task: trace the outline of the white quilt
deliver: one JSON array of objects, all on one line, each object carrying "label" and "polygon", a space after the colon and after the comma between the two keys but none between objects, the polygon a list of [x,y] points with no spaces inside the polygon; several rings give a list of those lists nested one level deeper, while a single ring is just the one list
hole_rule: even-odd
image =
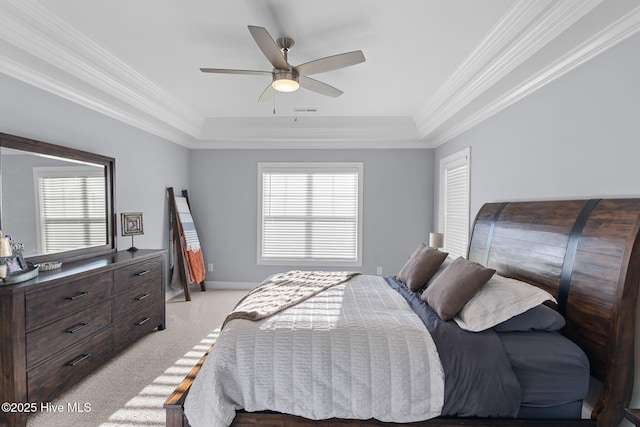
[{"label": "white quilt", "polygon": [[271,410],[315,419],[338,418],[376,419],[389,422],[412,422],[440,416],[444,397],[444,372],[433,340],[422,322],[398,293],[387,285],[381,276],[358,275],[344,284],[335,286],[299,304],[261,321],[231,320],[222,331],[192,386],[185,402],[185,412],[192,427],[227,426],[231,424],[237,408],[252,411]]}]

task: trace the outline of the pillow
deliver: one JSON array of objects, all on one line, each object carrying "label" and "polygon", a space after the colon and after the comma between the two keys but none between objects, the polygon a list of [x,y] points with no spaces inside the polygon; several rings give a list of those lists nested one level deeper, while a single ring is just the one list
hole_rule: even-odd
[{"label": "pillow", "polygon": [[447,257],[430,279],[428,280],[426,285],[425,288],[430,286],[442,273],[453,261],[452,257]]},{"label": "pillow", "polygon": [[408,286],[413,292],[422,288],[438,269],[449,254],[429,247],[422,243],[414,252],[399,272],[396,278],[401,282]]},{"label": "pillow", "polygon": [[475,332],[485,330],[526,311],[548,300],[556,302],[553,296],[541,289],[524,282],[511,278],[495,275],[481,290],[476,293],[460,311],[455,318],[456,323],[463,329]]},{"label": "pillow", "polygon": [[522,332],[538,330],[543,331],[557,331],[561,329],[565,326],[565,319],[561,314],[552,308],[542,304],[540,304],[528,310],[521,314],[515,316],[496,325],[492,328],[497,332]]},{"label": "pillow", "polygon": [[447,321],[453,318],[463,307],[494,274],[495,270],[483,266],[477,263],[467,260],[463,257],[459,257],[450,264],[439,276],[422,294],[421,299],[425,301],[439,316],[443,321]]}]

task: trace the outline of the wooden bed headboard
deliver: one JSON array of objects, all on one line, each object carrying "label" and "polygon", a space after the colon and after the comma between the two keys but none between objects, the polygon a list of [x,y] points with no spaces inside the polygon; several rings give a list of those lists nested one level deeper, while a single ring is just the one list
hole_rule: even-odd
[{"label": "wooden bed headboard", "polygon": [[558,299],[558,310],[565,315],[566,323],[563,333],[582,348],[590,360],[592,376],[603,383],[602,393],[592,412],[592,419],[597,419],[599,426],[617,426],[622,419],[632,393],[634,362],[634,336],[640,267],[639,231],[640,227],[640,199],[596,199],[584,200],[487,203],[480,209],[473,225],[468,254],[469,259],[496,269],[499,274],[523,280],[547,290]]}]

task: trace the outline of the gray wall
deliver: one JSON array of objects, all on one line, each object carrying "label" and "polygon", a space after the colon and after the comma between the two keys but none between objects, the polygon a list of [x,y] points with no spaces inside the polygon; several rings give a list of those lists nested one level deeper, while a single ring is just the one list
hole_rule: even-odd
[{"label": "gray wall", "polygon": [[[442,157],[467,146],[471,147],[471,220],[483,204],[490,201],[629,196],[640,196],[640,87],[640,34],[632,37],[446,144],[436,149],[434,161],[436,166]],[[635,389],[631,406],[640,406],[640,333],[636,327]],[[437,171],[433,176],[437,184]]]},{"label": "gray wall", "polygon": [[[257,252],[257,162],[276,161],[351,161],[364,163],[363,206],[363,266],[357,270],[370,274],[376,274],[376,267],[383,266],[383,274],[392,275],[397,272],[420,242],[424,242],[431,230],[433,206],[433,176],[431,168],[433,161],[433,150],[362,150],[191,150],[191,172],[189,193],[192,211],[201,242],[206,263],[214,264],[214,271],[207,274],[207,281],[216,286],[227,286],[231,283],[253,284],[278,271],[299,268],[295,266],[258,266],[256,262]],[[327,266],[318,269],[331,269]]]},{"label": "gray wall", "polygon": [[[166,186],[181,188],[188,186],[189,150],[56,96],[0,74],[0,132],[12,134],[109,156],[116,159],[116,213],[141,211],[144,215],[144,235],[135,237],[135,245],[140,248],[167,248],[169,240],[168,202],[166,195]],[[117,242],[118,248],[125,249],[131,245],[131,239],[119,236]],[[120,233],[120,225],[118,220],[118,236]],[[20,242],[20,236],[15,236],[16,240]]]}]

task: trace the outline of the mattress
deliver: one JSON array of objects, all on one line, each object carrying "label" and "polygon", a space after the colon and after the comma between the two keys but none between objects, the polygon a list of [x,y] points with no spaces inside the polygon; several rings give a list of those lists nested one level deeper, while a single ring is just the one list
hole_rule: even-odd
[{"label": "mattress", "polygon": [[[589,362],[587,357],[580,347],[565,337],[556,332],[548,331],[531,331],[527,332],[519,332],[497,333],[511,362],[513,370],[521,386],[522,396],[521,409],[518,417],[531,417],[535,413],[539,417],[546,412],[557,418],[580,418],[581,399],[586,395],[589,385]],[[563,411],[559,410],[562,406],[566,405]]]}]

